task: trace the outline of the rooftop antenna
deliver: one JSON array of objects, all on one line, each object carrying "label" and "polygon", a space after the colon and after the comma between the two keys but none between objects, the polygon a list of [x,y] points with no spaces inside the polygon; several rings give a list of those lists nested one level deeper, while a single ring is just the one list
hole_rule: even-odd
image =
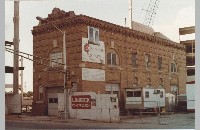
[{"label": "rooftop antenna", "polygon": [[129,28],[132,29],[132,0],[129,0],[129,20],[130,24],[129,22]]}]

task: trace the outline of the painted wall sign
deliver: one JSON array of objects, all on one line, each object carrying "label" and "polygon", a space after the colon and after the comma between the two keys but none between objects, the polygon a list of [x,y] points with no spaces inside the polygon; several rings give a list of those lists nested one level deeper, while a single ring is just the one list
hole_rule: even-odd
[{"label": "painted wall sign", "polygon": [[99,44],[93,44],[89,43],[88,38],[82,38],[82,61],[84,61],[96,63],[101,63],[105,64],[105,47],[104,42],[100,41],[99,40]]},{"label": "painted wall sign", "polygon": [[71,97],[72,109],[91,109],[91,96],[89,95],[79,95],[77,96],[73,96]]},{"label": "painted wall sign", "polygon": [[95,81],[105,81],[105,70],[99,69],[94,69],[86,68],[82,68],[82,80]]}]

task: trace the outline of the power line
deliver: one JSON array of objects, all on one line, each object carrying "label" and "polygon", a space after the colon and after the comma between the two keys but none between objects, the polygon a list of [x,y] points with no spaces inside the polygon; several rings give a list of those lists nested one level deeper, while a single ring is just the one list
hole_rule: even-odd
[{"label": "power line", "polygon": [[[6,47],[5,49],[6,51],[14,54],[22,57],[29,60],[42,65],[48,68],[50,68],[57,71],[64,73],[62,69],[60,69],[50,66],[41,62],[44,62],[42,60],[50,61],[57,64],[63,65],[64,64],[54,61],[52,61],[48,59],[42,57],[36,56],[26,53],[19,51],[19,53],[18,55],[15,51],[14,53],[14,50]],[[39,60],[39,61],[33,59],[33,57],[40,59]]]}]

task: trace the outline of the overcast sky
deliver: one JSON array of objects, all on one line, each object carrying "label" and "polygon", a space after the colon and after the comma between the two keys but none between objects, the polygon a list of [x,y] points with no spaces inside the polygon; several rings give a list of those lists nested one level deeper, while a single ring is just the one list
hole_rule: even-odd
[{"label": "overcast sky", "polygon": [[[45,18],[52,12],[52,9],[56,7],[67,12],[69,11],[73,11],[77,14],[82,14],[99,19],[113,23],[118,25],[125,26],[125,18],[129,19],[128,18],[128,0],[43,0],[31,1],[25,0],[20,2],[20,40],[19,47],[21,51],[32,54],[33,50],[33,38],[31,32],[32,28],[38,24],[38,22],[35,17],[38,16]],[[182,27],[195,25],[195,0],[160,0],[156,14],[153,26],[154,30],[162,33],[169,38],[175,42],[179,42],[179,38],[178,29]],[[5,1],[5,41],[13,41],[14,33],[14,26],[13,22],[14,10],[14,1]],[[149,0],[133,0],[133,21],[144,23],[145,10],[149,4]],[[33,81],[32,70],[32,62],[24,59],[24,68],[25,66],[24,75],[24,82],[26,82],[26,91],[32,91],[33,87],[32,85]],[[5,52],[5,65],[9,66],[13,66],[13,56],[7,52]],[[12,84],[13,80],[12,74],[5,74],[5,84]],[[194,36],[191,37],[194,38]]]}]

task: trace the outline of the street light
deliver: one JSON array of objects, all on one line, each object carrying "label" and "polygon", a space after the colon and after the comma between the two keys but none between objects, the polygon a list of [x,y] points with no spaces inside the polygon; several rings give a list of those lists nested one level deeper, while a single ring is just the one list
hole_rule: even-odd
[{"label": "street light", "polygon": [[68,118],[69,118],[69,108],[68,110],[69,106],[68,104],[69,102],[68,100],[69,96],[67,89],[66,91],[67,86],[66,81],[66,74],[67,70],[66,72],[67,67],[66,58],[66,44],[65,31],[63,31],[56,26],[55,24],[48,20],[40,17],[36,17],[37,20],[41,21],[43,21],[41,20],[46,21],[50,23],[58,30],[63,34],[63,54],[64,68],[64,111],[65,119]]}]

